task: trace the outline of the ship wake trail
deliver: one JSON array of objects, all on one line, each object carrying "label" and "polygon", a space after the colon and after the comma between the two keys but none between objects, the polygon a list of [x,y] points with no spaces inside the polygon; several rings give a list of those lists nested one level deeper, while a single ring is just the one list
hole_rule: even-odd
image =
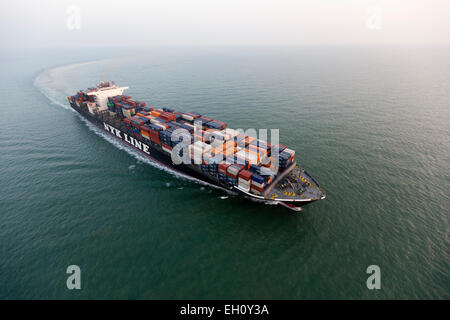
[{"label": "ship wake trail", "polygon": [[47,69],[43,71],[35,78],[34,83],[35,87],[48,99],[54,104],[62,107],[67,110],[73,111],[89,129],[119,149],[125,151],[132,156],[139,162],[142,162],[169,173],[175,177],[188,180],[193,181],[199,184],[214,188],[226,192],[231,195],[235,194],[234,192],[184,174],[154,162],[140,154],[132,148],[121,143],[94,125],[77,112],[66,103],[66,96],[73,90],[64,78],[64,74],[68,71],[81,67],[103,62],[106,60],[100,60],[81,63],[73,64]]},{"label": "ship wake trail", "polygon": [[74,111],[70,106],[68,106],[65,100],[67,95],[73,90],[67,83],[64,77],[65,73],[69,71],[77,68],[94,64],[102,62],[103,60],[93,61],[62,66],[47,69],[43,71],[35,78],[34,82],[34,86],[45,96],[53,103],[62,107],[69,110]]}]

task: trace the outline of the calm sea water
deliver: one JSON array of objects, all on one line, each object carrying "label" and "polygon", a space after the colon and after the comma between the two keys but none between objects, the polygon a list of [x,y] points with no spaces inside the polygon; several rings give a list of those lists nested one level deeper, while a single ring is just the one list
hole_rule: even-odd
[{"label": "calm sea water", "polygon": [[[87,50],[83,52],[67,51],[3,52],[1,57],[0,178],[0,298],[114,298],[149,299],[174,298],[315,299],[450,298],[449,216],[450,158],[450,50],[441,48],[317,48],[248,48],[158,49],[145,51]],[[166,171],[106,137],[68,108],[65,97],[79,89],[95,85],[101,79],[111,79],[130,88],[127,93],[152,105],[199,112],[224,121],[233,128],[279,128],[281,142],[297,150],[297,158],[328,192],[326,200],[314,203],[298,214],[277,206],[257,204]],[[66,267],[79,264],[82,274],[82,291],[69,291],[66,287]],[[368,291],[366,267],[380,265],[382,290]]]}]

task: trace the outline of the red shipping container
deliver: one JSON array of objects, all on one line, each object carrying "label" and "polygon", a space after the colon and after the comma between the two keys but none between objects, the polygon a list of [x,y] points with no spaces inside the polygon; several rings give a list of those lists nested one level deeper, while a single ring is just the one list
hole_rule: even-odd
[{"label": "red shipping container", "polygon": [[231,173],[227,171],[226,175],[229,177],[234,178],[232,179],[237,179],[238,177],[238,175],[234,175]]},{"label": "red shipping container", "polygon": [[218,166],[218,171],[222,173],[226,174],[227,170],[227,169],[229,166],[229,164],[224,163],[220,163]]},{"label": "red shipping container", "polygon": [[152,141],[158,144],[161,144],[160,137],[160,135],[158,131],[150,130],[150,137]]},{"label": "red shipping container", "polygon": [[195,119],[200,118],[198,117],[200,116],[189,113],[184,113],[194,118]]},{"label": "red shipping container", "polygon": [[240,171],[242,170],[242,166],[241,166],[237,164],[233,164],[232,166],[231,164],[227,170],[227,176],[231,177],[235,179],[237,179]]},{"label": "red shipping container", "polygon": [[247,170],[241,170],[241,172],[239,174],[239,178],[243,178],[241,179],[248,181],[250,180],[253,173]]},{"label": "red shipping container", "polygon": [[253,189],[260,192],[263,192],[263,188],[258,187],[253,185],[251,185],[251,189]]},{"label": "red shipping container", "polygon": [[176,116],[174,114],[167,112],[161,112],[160,115],[160,119],[161,117],[164,121],[168,122],[174,120],[176,120]]}]

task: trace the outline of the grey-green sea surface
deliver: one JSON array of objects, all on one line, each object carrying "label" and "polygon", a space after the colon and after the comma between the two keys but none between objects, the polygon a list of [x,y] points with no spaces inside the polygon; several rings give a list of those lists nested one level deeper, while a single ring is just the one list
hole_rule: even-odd
[{"label": "grey-green sea surface", "polygon": [[[122,52],[114,50],[1,52],[0,183],[0,299],[41,299],[117,298],[125,299],[359,299],[450,298],[449,215],[450,197],[450,52],[449,48],[392,47],[352,48],[301,47],[297,48],[173,48]],[[68,107],[66,96],[84,88],[96,85],[102,78],[130,87],[128,94],[151,105],[198,112],[226,122],[232,128],[279,128],[281,142],[297,151],[296,157],[327,192],[327,198],[304,208],[299,214],[278,206],[258,204],[176,175],[155,165],[102,134]],[[68,290],[66,269],[70,264],[81,267],[81,290]],[[366,268],[377,264],[381,270],[381,290],[368,290]]]}]

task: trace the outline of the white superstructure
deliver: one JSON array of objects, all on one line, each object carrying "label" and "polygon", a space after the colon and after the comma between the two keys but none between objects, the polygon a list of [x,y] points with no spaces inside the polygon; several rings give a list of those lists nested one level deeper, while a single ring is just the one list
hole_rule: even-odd
[{"label": "white superstructure", "polygon": [[124,90],[128,89],[130,87],[119,87],[113,82],[102,82],[94,89],[84,91],[84,93],[91,96],[95,96],[95,101],[98,109],[96,110],[101,111],[108,110],[107,104],[108,100],[108,97],[114,97],[112,96],[122,95]]}]

